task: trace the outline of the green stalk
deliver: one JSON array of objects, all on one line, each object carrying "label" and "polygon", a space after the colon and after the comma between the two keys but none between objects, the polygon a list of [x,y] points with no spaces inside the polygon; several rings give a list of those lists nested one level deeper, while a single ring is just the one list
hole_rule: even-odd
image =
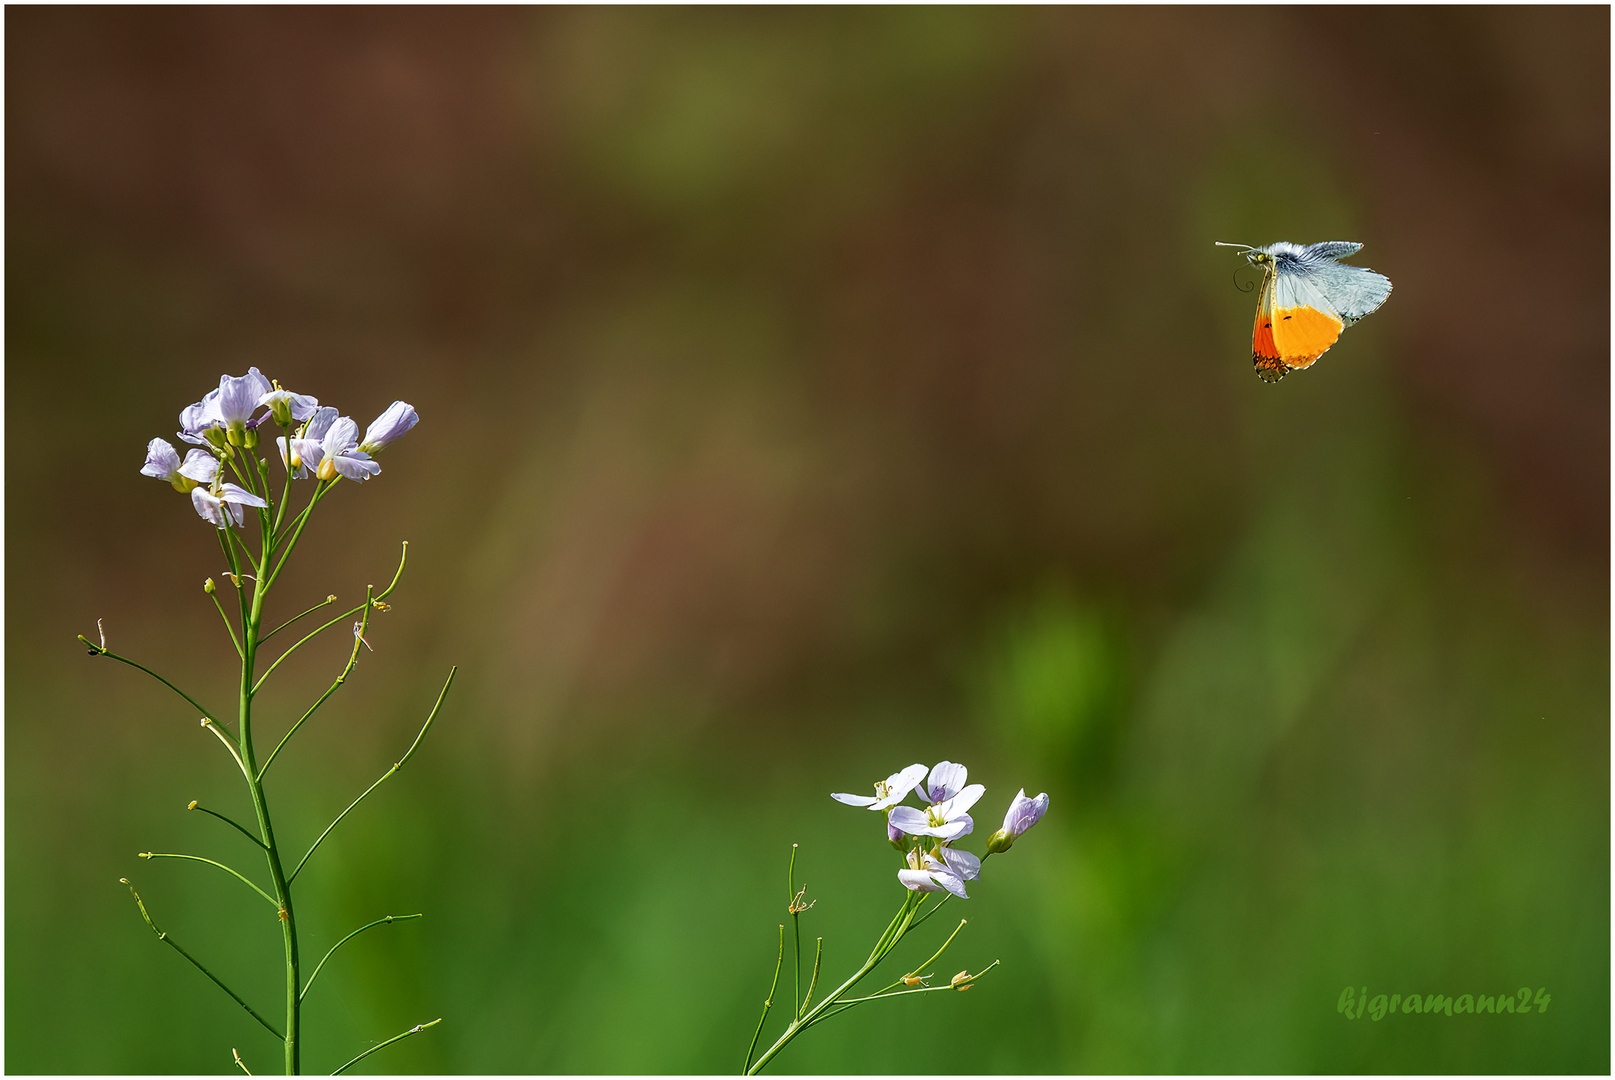
[{"label": "green stalk", "polygon": [[[257,768],[251,728],[255,662],[268,584],[261,574],[255,577],[250,606],[244,613],[242,641],[242,664],[239,697],[238,727],[241,757],[271,875],[283,938],[286,969],[286,1013],[284,1041],[286,1075],[300,1073],[300,1002],[301,980],[298,942],[293,904],[280,850],[276,842],[262,776]],[[260,566],[268,566],[274,553],[273,540],[266,529]]]},{"label": "green stalk", "polygon": [[909,930],[924,896],[918,892],[906,897],[903,905],[886,930],[880,937],[866,962],[845,982],[810,1011],[795,1018],[776,1042],[751,1065],[745,1075],[755,1075],[798,1034],[817,1020],[846,993],[877,966]]}]

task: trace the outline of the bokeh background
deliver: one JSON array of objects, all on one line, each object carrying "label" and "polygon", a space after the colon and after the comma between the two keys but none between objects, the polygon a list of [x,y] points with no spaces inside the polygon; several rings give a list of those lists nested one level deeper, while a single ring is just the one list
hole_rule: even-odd
[{"label": "bokeh background", "polygon": [[[737,1072],[771,973],[793,842],[830,974],[851,970],[902,897],[878,823],[829,799],[915,761],[960,760],[987,788],[975,850],[1018,787],[1051,794],[1050,816],[977,884],[943,973],[1003,960],[979,989],[868,1008],[809,1033],[778,1059],[780,1072],[1609,1071],[1609,13],[1607,9],[8,9],[6,25],[6,1070],[14,1072],[169,1072],[274,1071],[279,1048],[143,926],[119,876],[134,878],[158,922],[271,1013],[279,996],[279,931],[240,885],[195,864],[141,862],[138,850],[187,850],[256,868],[244,842],[185,802],[249,814],[237,774],[185,704],[133,670],[87,658],[73,635],[95,632],[214,703],[232,698],[233,656],[199,584],[222,569],[214,535],[174,491],[137,474],[148,438],[171,435],[179,409],[250,365],[365,422],[398,397],[423,416],[372,483],[337,490],[276,595],[282,613],[389,578],[405,538],[410,566],[353,678],[275,765],[279,831],[298,848],[406,747],[451,664],[461,676],[422,752],[345,823],[298,884],[308,952],[381,913],[427,913],[348,945],[310,994],[306,1066],[316,1072],[424,1019],[445,1023],[362,1063],[376,1072]],[[1248,364],[1254,276],[1217,241],[1356,239],[1396,292],[1309,371],[1263,386]],[[1551,993],[1546,1014],[1345,1020],[1336,1004],[1345,985],[1389,993]],[[288,668],[259,708],[270,739],[335,675],[347,653],[340,634]],[[918,964],[929,937],[889,961]]]}]

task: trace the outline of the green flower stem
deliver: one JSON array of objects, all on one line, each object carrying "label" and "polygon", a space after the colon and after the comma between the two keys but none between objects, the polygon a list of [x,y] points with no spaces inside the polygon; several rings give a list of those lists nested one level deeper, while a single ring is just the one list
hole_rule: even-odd
[{"label": "green flower stem", "polygon": [[262,636],[259,641],[260,646],[267,640],[307,615],[336,601],[335,595],[331,595],[319,603],[294,616],[269,633]]},{"label": "green flower stem", "polygon": [[[297,518],[291,535],[287,540],[278,560],[268,577],[268,586],[272,586],[285,564],[311,514],[314,507],[318,502],[338,481],[318,481],[314,492],[308,504]],[[268,563],[268,551],[264,562]]]},{"label": "green flower stem", "polygon": [[202,726],[209,730],[220,740],[242,770],[244,776],[250,777],[241,758],[238,744],[233,735],[227,732],[223,725],[209,718],[203,718]]},{"label": "green flower stem", "polygon": [[126,878],[119,881],[128,886],[146,923],[160,940],[171,946],[240,1005],[255,1019],[278,1038],[285,1038],[278,1029],[255,1010],[216,976],[184,949],[165,932],[156,927],[137,892]]},{"label": "green flower stem", "polygon": [[866,997],[843,999],[837,1006],[820,1017],[820,1021],[830,1018],[865,1002],[931,992],[959,991],[971,985],[985,973],[998,965],[1001,961],[995,960],[980,972],[970,976],[956,986],[951,983],[936,986],[922,987],[890,992],[884,991]]},{"label": "green flower stem", "polygon": [[805,1015],[795,1018],[780,1037],[747,1071],[746,1075],[755,1075],[801,1031],[815,1022],[885,958],[908,931],[919,908],[924,903],[924,894],[913,893],[908,896],[866,961],[852,976]]},{"label": "green flower stem", "polygon": [[441,1017],[432,1021],[418,1025],[373,1047],[369,1048],[335,1070],[332,1075],[339,1075],[362,1059],[392,1044],[435,1025],[441,1022]]},{"label": "green flower stem", "polygon": [[234,627],[220,602],[215,588],[209,591],[209,595],[220,615],[226,627],[233,645],[238,655],[242,655],[242,646]]},{"label": "green flower stem", "polygon": [[[273,885],[278,917],[281,925],[286,965],[285,1072],[290,1075],[300,1072],[300,962],[294,908],[280,852],[275,837],[267,798],[260,773],[256,766],[252,736],[253,676],[264,602],[269,586],[261,574],[254,578],[250,607],[243,612],[243,652],[239,693],[238,725],[240,758],[250,792]],[[263,539],[263,562],[267,564],[273,553],[273,542],[266,529]]]},{"label": "green flower stem", "polygon": [[432,724],[452,684],[458,667],[453,667],[425,723],[406,753],[385,773],[359,796],[326,827],[295,867],[288,881],[294,880],[308,860],[331,832],[351,811],[383,782],[399,770],[413,755]]},{"label": "green flower stem", "polygon": [[207,719],[217,723],[212,713],[165,678],[143,665],[110,651],[82,635],[77,635],[78,639],[88,647],[93,654],[108,657],[133,667],[149,675],[182,697]]},{"label": "green flower stem", "polygon": [[224,822],[239,831],[253,843],[261,848],[263,847],[262,842],[245,828],[232,819],[209,808],[205,807],[193,800],[186,809],[197,810],[210,815]]},{"label": "green flower stem", "polygon": [[276,899],[256,884],[234,869],[216,861],[193,855],[172,853],[140,852],[137,856],[144,859],[171,858],[201,862],[220,868],[246,884],[272,905],[276,905]]},{"label": "green flower stem", "polygon": [[349,940],[366,930],[379,925],[391,924],[393,922],[419,918],[423,917],[421,913],[397,916],[388,915],[363,925],[351,932],[336,943],[331,948],[319,962],[303,987],[299,997],[305,996],[325,964],[336,951]]},{"label": "green flower stem", "polygon": [[793,962],[793,977],[794,981],[793,1000],[793,1015],[799,1019],[805,1004],[801,997],[800,976],[801,970],[799,914],[794,874],[794,868],[799,846],[793,842],[789,867],[788,909],[791,916],[794,941]]},{"label": "green flower stem", "polygon": [[749,1073],[752,1057],[772,1003],[772,999],[777,987],[783,960],[784,926],[780,923],[779,930],[780,935],[779,950],[775,970],[769,993],[763,1004],[763,1009],[743,1066],[743,1073]]},{"label": "green flower stem", "polygon": [[[280,663],[299,647],[331,626],[355,614],[361,614],[361,633],[367,626],[372,603],[372,586],[367,586],[366,598],[364,603],[327,622],[301,639],[276,658],[259,678],[253,689],[255,694]],[[353,657],[339,678],[336,685],[340,683],[351,670],[357,660],[359,640],[356,634]]]}]

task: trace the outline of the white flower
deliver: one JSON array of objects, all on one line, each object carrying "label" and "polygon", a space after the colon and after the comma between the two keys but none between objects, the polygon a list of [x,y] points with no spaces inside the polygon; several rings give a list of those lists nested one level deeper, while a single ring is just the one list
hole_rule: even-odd
[{"label": "white flower", "polygon": [[1047,810],[1049,798],[1046,792],[1033,799],[1028,798],[1023,787],[1019,792],[1006,812],[1002,828],[989,838],[987,849],[989,853],[997,853],[1008,850],[1017,838],[1038,822]]},{"label": "white flower", "polygon": [[907,834],[917,836],[931,836],[950,841],[973,831],[973,821],[967,812],[985,792],[982,784],[964,784],[968,773],[964,766],[945,761],[934,767],[924,782],[918,785],[920,793],[932,804],[924,811],[900,806],[892,809],[888,820],[891,826]]},{"label": "white flower", "polygon": [[901,801],[925,775],[926,771],[924,764],[916,763],[874,784],[876,794],[872,797],[833,792],[832,798],[849,805],[865,807],[871,810],[884,810]]},{"label": "white flower", "polygon": [[380,472],[380,466],[372,461],[369,454],[357,448],[357,425],[350,417],[340,417],[332,424],[321,441],[321,451],[315,474],[320,480],[329,481],[341,476],[360,482]]},{"label": "white flower", "polygon": [[908,852],[909,868],[898,871],[899,880],[905,887],[915,891],[928,892],[945,890],[964,899],[968,899],[963,882],[979,878],[980,859],[968,852],[945,846],[927,852]]},{"label": "white flower", "polygon": [[244,506],[263,508],[267,505],[263,499],[232,483],[224,483],[216,493],[205,487],[196,487],[191,492],[193,504],[199,515],[221,529],[234,525],[238,527],[244,523]]},{"label": "white flower", "polygon": [[168,481],[178,492],[187,493],[199,485],[211,484],[217,472],[218,462],[211,454],[199,449],[189,450],[182,464],[175,448],[165,440],[158,438],[149,442],[144,466],[139,470],[143,474]]},{"label": "white flower", "polygon": [[415,426],[419,419],[413,407],[401,400],[394,402],[374,421],[370,424],[358,445],[361,450],[368,454],[374,454]]}]

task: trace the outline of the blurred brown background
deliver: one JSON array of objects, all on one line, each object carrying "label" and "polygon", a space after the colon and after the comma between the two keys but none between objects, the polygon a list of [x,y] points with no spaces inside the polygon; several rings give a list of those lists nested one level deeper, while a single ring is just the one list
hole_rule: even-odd
[{"label": "blurred brown background", "polygon": [[[88,660],[72,638],[104,619],[109,643],[215,702],[230,698],[232,656],[199,582],[221,570],[215,538],[178,495],[137,473],[148,438],[170,437],[180,408],[249,365],[366,423],[395,397],[414,403],[422,424],[383,456],[383,474],[324,503],[277,598],[286,612],[387,579],[406,538],[409,571],[354,678],[279,764],[271,793],[294,835],[316,831],[403,749],[451,663],[461,665],[452,703],[419,756],[336,835],[306,879],[310,951],[386,911],[428,913],[351,945],[310,998],[310,1070],[438,1014],[446,1023],[364,1062],[378,1071],[721,1071],[738,1067],[769,974],[789,843],[798,841],[834,969],[850,966],[900,899],[889,851],[863,818],[827,800],[913,761],[966,761],[993,820],[1019,785],[1052,794],[1050,818],[981,880],[953,958],[1005,962],[977,991],[867,1009],[809,1034],[779,1060],[785,1071],[1607,1071],[1609,1067],[1609,16],[1607,8],[753,9],[7,9],[7,1070],[18,1072],[224,1071],[232,1044],[257,1068],[276,1060],[262,1030],[149,935],[116,878],[133,876],[160,922],[258,998],[274,1001],[278,941],[227,880],[133,858],[148,848],[247,857],[184,803],[243,799],[187,707],[132,671]],[[1249,371],[1252,274],[1214,240],[1260,243],[1354,239],[1396,292],[1313,368],[1270,388]],[[1555,994],[1545,1015],[1345,1021],[1334,1008],[1343,985],[1379,992]],[[294,718],[346,657],[340,640],[290,665],[270,707]],[[917,1064],[907,1033],[945,1023],[949,1052]]]}]

